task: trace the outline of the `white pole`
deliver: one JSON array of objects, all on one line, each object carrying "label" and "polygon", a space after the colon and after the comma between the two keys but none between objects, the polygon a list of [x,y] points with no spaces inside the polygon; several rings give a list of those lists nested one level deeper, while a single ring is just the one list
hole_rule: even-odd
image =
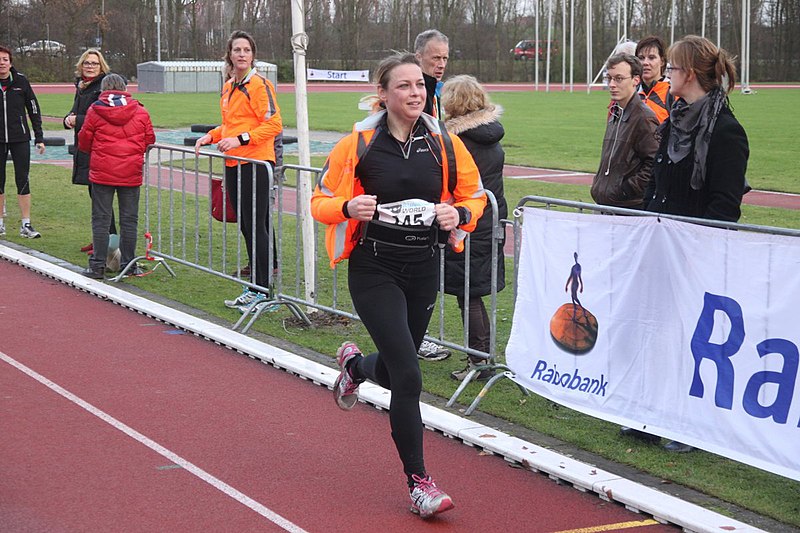
[{"label": "white pole", "polygon": [[539,57],[540,51],[539,28],[540,0],[534,0],[535,12],[535,46],[534,63],[535,71],[534,80],[535,90],[538,91],[539,87]]},{"label": "white pole", "polygon": [[562,0],[561,11],[562,9],[562,44],[561,48],[562,64],[562,93],[566,88],[566,0]]},{"label": "white pole", "polygon": [[586,5],[586,36],[587,58],[586,68],[587,82],[587,95],[590,91],[592,82],[592,24],[591,26],[592,19],[591,15],[592,9],[592,0],[587,0]]},{"label": "white pole", "polygon": [[717,0],[717,33],[716,44],[719,49],[721,42],[721,0]]},{"label": "white pole", "polygon": [[[292,34],[291,44],[293,49],[294,62],[296,108],[296,117],[298,136],[298,145],[299,165],[304,166],[311,166],[307,98],[306,67],[306,52],[308,41],[304,28],[304,0],[292,0]],[[298,175],[297,191],[300,207],[298,215],[303,239],[303,246],[305,285],[305,294],[307,301],[314,301],[316,293],[315,280],[315,245],[313,220],[310,214],[310,200],[312,188],[310,173],[300,171]]]},{"label": "white pole", "polygon": [[747,40],[746,32],[747,22],[746,24],[747,14],[747,4],[745,0],[742,0],[741,5],[741,53],[740,55],[741,59],[740,72],[741,81],[740,79],[742,93],[745,93],[746,81],[746,38]]},{"label": "white pole", "polygon": [[742,33],[741,88],[742,94],[751,94],[749,79],[750,63],[750,0],[742,0]]},{"label": "white pole", "polygon": [[575,0],[570,0],[570,67],[570,92],[573,92],[574,88],[574,77],[573,79],[574,71],[574,18]]},{"label": "white pole", "polygon": [[701,36],[705,38],[706,32],[706,16],[707,4],[707,0],[703,0],[703,7],[701,28]]},{"label": "white pole", "polygon": [[628,35],[628,13],[627,8],[628,6],[626,1],[625,0],[621,0],[623,4],[623,34],[627,41]]},{"label": "white pole", "polygon": [[156,17],[157,33],[156,38],[157,44],[156,42],[157,50],[157,61],[161,62],[161,21],[160,8],[161,0],[156,0],[156,4],[157,10]]},{"label": "white pole", "polygon": [[546,77],[546,92],[550,92],[550,74],[551,52],[552,26],[552,15],[553,5],[552,0],[548,0],[548,14],[547,45],[546,70],[545,79]]},{"label": "white pole", "polygon": [[670,37],[670,44],[675,42],[674,34],[675,26],[676,12],[675,0],[672,0],[671,7],[670,26],[671,30]]}]

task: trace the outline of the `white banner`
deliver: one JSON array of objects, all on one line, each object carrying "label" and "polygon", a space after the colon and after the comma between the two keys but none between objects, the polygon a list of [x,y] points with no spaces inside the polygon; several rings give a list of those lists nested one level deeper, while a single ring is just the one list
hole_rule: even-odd
[{"label": "white banner", "polygon": [[358,82],[370,82],[368,70],[345,71],[333,70],[307,69],[307,80],[312,81],[335,81]]},{"label": "white banner", "polygon": [[800,481],[800,386],[798,379],[800,331],[797,321],[800,298],[800,239],[711,228],[666,219],[578,214],[525,207],[517,299],[506,361],[516,373],[516,381],[538,394],[589,415],[683,442]]}]

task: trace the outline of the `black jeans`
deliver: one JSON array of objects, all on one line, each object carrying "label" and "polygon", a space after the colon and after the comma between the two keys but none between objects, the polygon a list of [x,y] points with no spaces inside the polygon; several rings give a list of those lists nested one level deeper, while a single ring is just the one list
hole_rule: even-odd
[{"label": "black jeans", "polygon": [[[241,213],[237,213],[237,218],[241,232],[245,239],[247,252],[251,267],[251,281],[257,285],[266,288],[270,288],[269,241],[269,234],[270,216],[269,212],[270,198],[269,176],[265,165],[241,164]],[[232,166],[225,169],[226,188],[229,193],[235,212],[238,208],[237,202],[238,184],[238,166]],[[273,268],[277,265],[275,255],[277,249],[273,248]],[[256,174],[255,181],[255,191],[253,185],[253,169],[254,165]],[[253,203],[255,203],[255,225],[253,219]],[[253,256],[253,245],[255,241],[255,260]],[[255,239],[252,238],[255,231]]]},{"label": "black jeans", "polygon": [[[113,205],[112,204],[111,212],[111,216],[109,228],[109,234],[118,234],[117,228],[116,226],[115,217],[113,209]],[[90,199],[92,199],[92,184],[90,183],[87,188]]]},{"label": "black jeans", "polygon": [[378,351],[358,360],[351,372],[356,379],[368,379],[390,390],[391,396],[389,415],[393,439],[407,475],[425,473],[423,449],[423,428],[419,405],[422,381],[417,352],[424,336],[436,302],[439,276],[439,254],[430,250],[431,256],[416,262],[400,262],[390,257],[375,256],[370,245],[360,245],[354,249],[349,260],[348,280],[350,292],[357,312],[368,331]]},{"label": "black jeans", "polygon": [[[470,348],[488,353],[490,348],[490,321],[482,298],[477,296],[469,297],[469,310],[468,312],[469,324],[468,344]],[[461,311],[462,322],[463,323],[465,302],[463,297],[459,296],[457,298],[458,305]],[[469,357],[470,361],[476,364],[484,362],[484,360],[471,355]]]},{"label": "black jeans", "polygon": [[116,192],[119,206],[120,236],[119,247],[121,255],[121,268],[125,267],[135,256],[137,240],[140,186],[132,187],[111,186],[95,183],[92,187],[92,215],[93,253],[89,260],[90,268],[97,270],[105,268],[108,253],[109,233],[109,226],[112,215],[113,196]]}]

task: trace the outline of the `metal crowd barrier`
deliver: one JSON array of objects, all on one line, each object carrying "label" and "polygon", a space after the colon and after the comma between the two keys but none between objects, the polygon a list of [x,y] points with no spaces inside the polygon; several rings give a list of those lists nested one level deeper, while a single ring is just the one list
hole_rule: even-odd
[{"label": "metal crowd barrier", "polygon": [[[274,170],[281,179],[275,179],[270,165],[262,161],[230,157],[218,152],[204,151],[197,158],[193,148],[157,144],[150,147],[146,154],[144,181],[144,226],[149,236],[148,252],[136,260],[155,261],[156,268],[162,264],[174,276],[168,262],[181,264],[268,294],[268,299],[242,315],[233,327],[246,333],[260,316],[283,304],[300,320],[312,325],[306,310],[316,310],[358,320],[347,290],[345,270],[340,267],[330,270],[324,244],[324,225],[314,222],[314,259],[316,267],[313,283],[315,289],[310,297],[306,297],[303,269],[304,238],[296,214],[308,207],[300,205],[301,197],[287,182],[299,183],[300,172],[312,173],[312,184],[318,181],[322,169],[295,165],[285,165]],[[241,164],[266,165],[269,177],[269,190],[276,194],[270,202],[269,247],[269,266],[276,257],[278,268],[268,276],[268,287],[255,285],[241,270],[247,263],[246,244],[237,224],[227,224],[214,220],[211,211],[212,180],[221,180],[224,192],[224,163],[232,160],[237,162],[239,185],[236,190],[241,191]],[[438,323],[432,322],[432,330],[438,326],[438,336],[425,336],[428,340],[457,351],[482,358],[485,362],[468,373],[447,404],[452,405],[482,369],[500,370],[486,384],[467,411],[471,413],[488,390],[499,380],[509,376],[512,371],[498,359],[498,340],[497,261],[498,245],[503,241],[511,221],[499,220],[496,198],[488,191],[487,209],[491,209],[493,218],[491,292],[489,296],[490,348],[488,354],[469,348],[469,291],[470,248],[469,237],[465,242],[465,311],[462,342],[452,340],[455,336],[445,334],[444,249],[440,251],[442,255]],[[255,221],[255,201],[239,196],[231,199],[236,213],[250,208]],[[227,220],[228,213],[223,206],[223,219]],[[525,387],[519,387],[524,394],[529,394]],[[208,205],[204,205],[204,197],[209,197]],[[260,253],[254,245],[253,255]],[[255,190],[255,172],[252,185]]]}]

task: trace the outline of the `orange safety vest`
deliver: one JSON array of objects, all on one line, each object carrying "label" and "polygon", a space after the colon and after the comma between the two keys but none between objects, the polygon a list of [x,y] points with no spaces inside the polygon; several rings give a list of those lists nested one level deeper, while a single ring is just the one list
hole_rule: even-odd
[{"label": "orange safety vest", "polygon": [[[232,77],[224,84],[221,94],[220,105],[223,124],[209,131],[213,143],[217,143],[223,138],[235,137],[247,131],[251,137],[249,143],[228,151],[226,155],[276,163],[276,158],[274,146],[275,137],[281,133],[283,126],[275,90],[271,82],[257,74],[253,68],[248,75],[237,85]],[[226,160],[226,166],[236,166],[236,160]]]},{"label": "orange safety vest", "polygon": [[639,95],[644,102],[655,114],[659,122],[662,123],[668,118],[672,106],[674,102],[674,98],[670,93],[670,84],[663,79],[658,81],[646,92],[642,83],[640,86]]},{"label": "orange safety vest", "polygon": [[[363,186],[354,173],[358,162],[367,152],[376,130],[386,112],[385,110],[374,114],[355,124],[352,133],[338,142],[329,155],[311,198],[311,214],[317,220],[328,225],[326,229],[326,245],[331,267],[349,256],[360,236],[360,221],[345,216],[343,212],[344,204],[351,199],[364,193]],[[466,207],[471,213],[470,221],[457,229],[467,232],[473,231],[484,210],[487,200],[477,167],[471,155],[460,139],[444,130],[443,124],[426,114],[421,117],[428,130],[438,143],[441,153],[443,184],[441,202]],[[463,242],[459,242],[455,247],[457,251],[463,250]]]}]

